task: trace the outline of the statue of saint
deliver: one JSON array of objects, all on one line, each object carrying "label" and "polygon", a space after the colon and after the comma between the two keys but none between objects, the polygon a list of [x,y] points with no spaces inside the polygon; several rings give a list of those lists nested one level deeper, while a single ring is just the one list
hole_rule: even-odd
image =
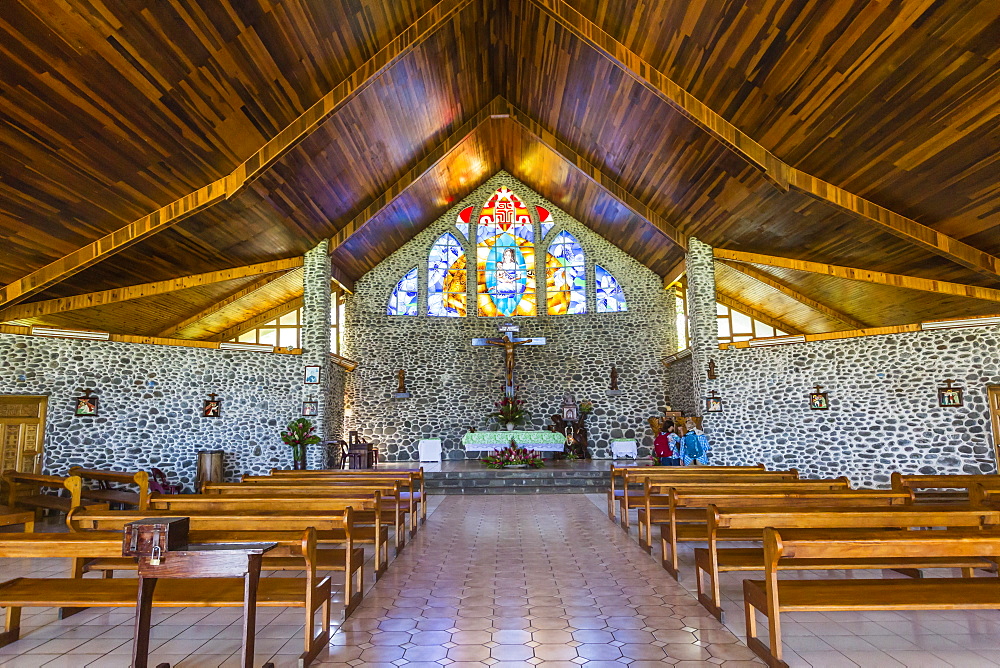
[{"label": "statue of saint", "polygon": [[398,383],[396,393],[399,394],[404,394],[407,392],[405,384],[405,369],[398,369],[397,375]]},{"label": "statue of saint", "polygon": [[518,341],[512,341],[506,333],[502,339],[487,339],[486,342],[492,345],[503,346],[505,351],[505,371],[506,383],[508,387],[513,387],[513,383],[515,363],[515,355],[514,350],[515,346],[522,345],[529,342],[528,340]]},{"label": "statue of saint", "polygon": [[618,379],[619,375],[616,367],[614,364],[611,366],[610,377],[610,390],[614,391],[619,389],[618,384]]}]

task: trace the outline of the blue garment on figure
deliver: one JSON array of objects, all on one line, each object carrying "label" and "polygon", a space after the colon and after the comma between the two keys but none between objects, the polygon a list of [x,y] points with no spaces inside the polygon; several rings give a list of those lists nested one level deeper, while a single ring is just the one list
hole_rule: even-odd
[{"label": "blue garment on figure", "polygon": [[683,439],[683,446],[681,456],[685,465],[691,465],[696,459],[700,465],[707,464],[709,447],[707,436],[702,432],[698,433],[698,430],[690,430],[685,435]]}]

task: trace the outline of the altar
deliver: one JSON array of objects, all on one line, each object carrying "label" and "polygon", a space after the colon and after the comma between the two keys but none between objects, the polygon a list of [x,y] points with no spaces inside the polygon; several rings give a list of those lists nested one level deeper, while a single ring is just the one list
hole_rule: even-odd
[{"label": "altar", "polygon": [[468,432],[462,437],[461,442],[466,451],[483,452],[501,449],[510,446],[512,439],[517,447],[543,452],[563,452],[566,438],[563,434],[547,431],[525,431],[519,430],[509,431],[496,431]]}]

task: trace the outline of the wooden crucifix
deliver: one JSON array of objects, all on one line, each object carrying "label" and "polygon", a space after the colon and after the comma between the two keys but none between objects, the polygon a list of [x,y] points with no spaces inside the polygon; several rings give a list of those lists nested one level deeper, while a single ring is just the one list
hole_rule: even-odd
[{"label": "wooden crucifix", "polygon": [[516,363],[515,354],[515,347],[521,345],[545,345],[546,341],[544,337],[526,338],[511,337],[509,333],[505,332],[501,338],[477,338],[472,341],[472,346],[502,346],[505,353],[505,392],[509,397],[514,395],[514,372]]}]

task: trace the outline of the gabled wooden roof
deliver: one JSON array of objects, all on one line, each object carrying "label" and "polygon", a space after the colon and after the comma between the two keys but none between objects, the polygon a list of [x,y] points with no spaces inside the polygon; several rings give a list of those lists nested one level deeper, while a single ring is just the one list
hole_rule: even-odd
[{"label": "gabled wooden roof", "polygon": [[[662,275],[669,276],[682,258],[685,240],[694,235],[720,248],[988,287],[1000,287],[999,5],[965,0],[905,3],[637,3],[622,0],[12,0],[0,9],[0,318],[10,319],[14,306],[298,257],[323,238],[333,238],[338,280],[348,285],[498,170],[503,168]],[[801,314],[798,330],[849,329],[848,321],[879,325],[995,311],[991,301],[757,268],[784,282],[786,291],[730,268],[720,271],[720,289],[775,316],[812,304]],[[151,335],[167,332],[203,339],[289,299],[295,274],[267,274],[62,312],[47,313],[33,321]],[[264,291],[267,276],[283,282]]]}]

